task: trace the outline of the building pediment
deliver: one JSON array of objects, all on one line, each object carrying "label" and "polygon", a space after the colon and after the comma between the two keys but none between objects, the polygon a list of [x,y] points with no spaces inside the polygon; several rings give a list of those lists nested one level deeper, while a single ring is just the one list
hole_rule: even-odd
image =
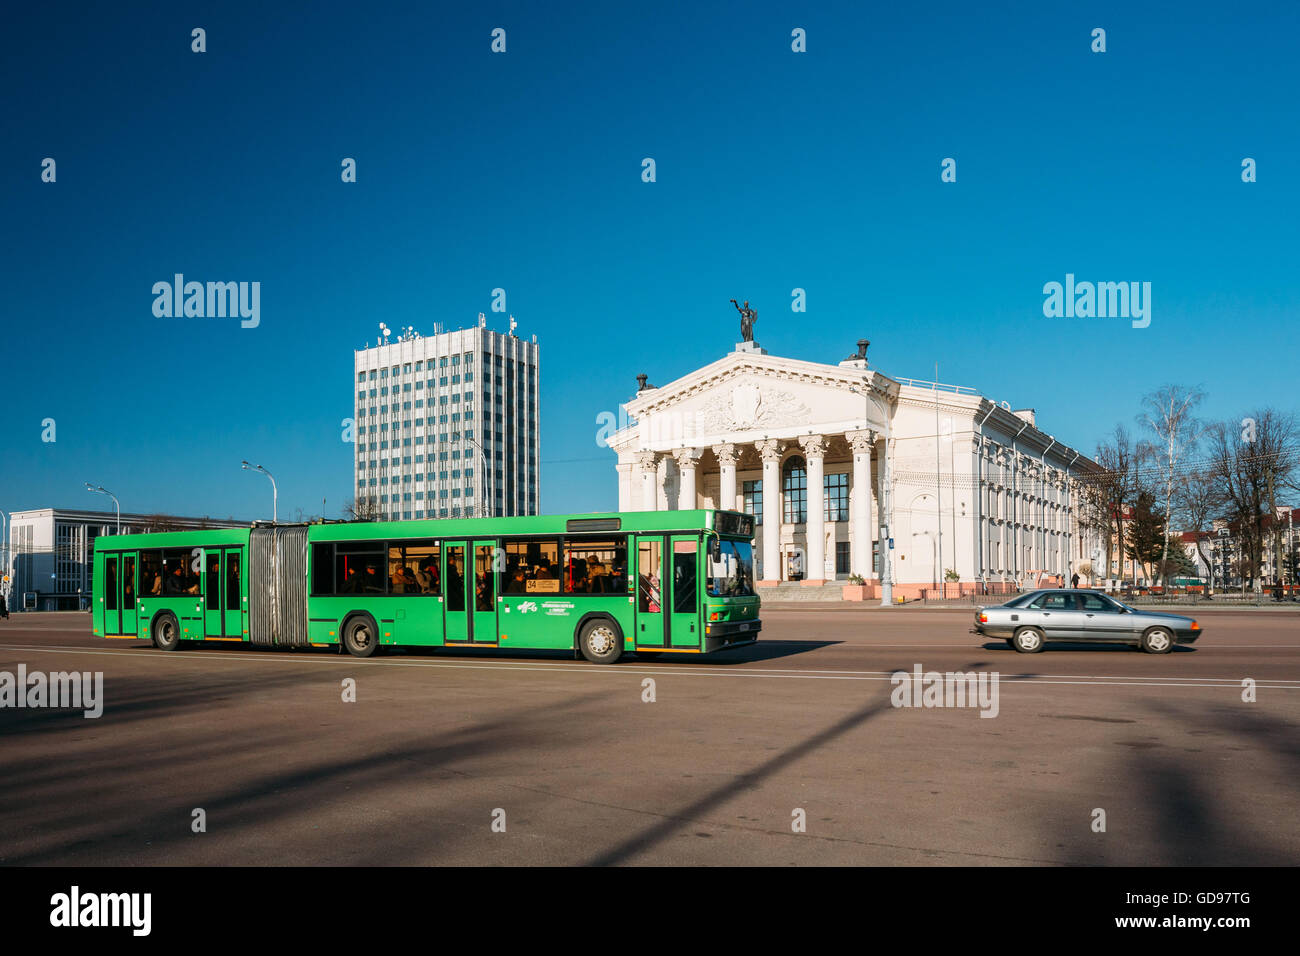
[{"label": "building pediment", "polygon": [[737,352],[662,387],[644,390],[624,406],[636,424],[613,437],[611,446],[661,451],[725,442],[748,441],[864,429],[884,431],[890,397],[897,394],[898,384],[877,372],[826,365],[752,353]]}]

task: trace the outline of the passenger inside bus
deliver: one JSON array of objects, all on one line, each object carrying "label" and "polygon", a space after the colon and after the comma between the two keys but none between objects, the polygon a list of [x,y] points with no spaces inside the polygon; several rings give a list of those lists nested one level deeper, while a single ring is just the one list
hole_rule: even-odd
[{"label": "passenger inside bus", "polygon": [[436,559],[430,555],[422,561],[415,576],[422,593],[438,593],[438,572]]},{"label": "passenger inside bus", "polygon": [[463,595],[464,591],[464,581],[457,557],[448,557],[448,586],[449,594]]},{"label": "passenger inside bus", "polygon": [[185,594],[187,587],[182,567],[177,563],[168,577],[165,589],[167,594],[172,595]]},{"label": "passenger inside bus", "polygon": [[341,584],[339,589],[341,593],[355,594],[359,592],[359,579],[355,567],[349,563],[346,569],[344,581]]}]

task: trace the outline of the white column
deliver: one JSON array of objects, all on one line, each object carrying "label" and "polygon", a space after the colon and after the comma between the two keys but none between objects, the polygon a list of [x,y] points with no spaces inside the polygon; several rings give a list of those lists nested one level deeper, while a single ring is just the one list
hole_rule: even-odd
[{"label": "white column", "polygon": [[853,455],[852,490],[852,516],[851,533],[852,543],[851,568],[853,573],[862,577],[866,581],[875,577],[872,559],[873,526],[871,522],[873,490],[871,478],[871,452],[876,440],[875,432],[867,430],[846,433]]},{"label": "white column", "polygon": [[737,475],[736,468],[738,457],[734,444],[725,444],[712,447],[720,465],[720,495],[719,508],[723,510],[738,510],[737,495]]},{"label": "white column", "polygon": [[671,454],[661,454],[658,459],[656,478],[657,485],[656,494],[656,509],[662,511],[671,510],[677,501],[675,495],[670,497],[669,492],[670,485],[675,485],[676,477],[673,473],[675,466]]},{"label": "white column", "polygon": [[892,554],[889,548],[889,536],[894,535],[892,491],[890,487],[891,470],[889,456],[892,451],[888,429],[878,442],[877,469],[879,488],[876,526],[879,530],[881,566],[881,606],[890,606],[893,600],[894,568],[892,561]]},{"label": "white column", "polygon": [[826,579],[825,567],[824,472],[824,456],[827,449],[826,440],[821,436],[807,436],[799,440],[806,456],[807,490],[806,541],[807,563],[803,584],[821,585]]},{"label": "white column", "polygon": [[774,584],[781,580],[781,574],[779,546],[781,519],[780,459],[782,450],[781,443],[771,438],[755,443],[763,461],[763,533],[762,548],[764,581]]},{"label": "white column", "polygon": [[637,462],[641,478],[641,509],[645,511],[657,511],[658,495],[658,455],[654,452],[641,452],[638,456]]},{"label": "white column", "polygon": [[677,508],[681,510],[694,510],[697,506],[696,480],[697,468],[701,455],[701,449],[686,448],[675,451],[673,455],[679,469],[680,475]]},{"label": "white column", "polygon": [[634,510],[633,501],[633,462],[619,462],[616,466],[618,477],[618,508],[620,512]]}]

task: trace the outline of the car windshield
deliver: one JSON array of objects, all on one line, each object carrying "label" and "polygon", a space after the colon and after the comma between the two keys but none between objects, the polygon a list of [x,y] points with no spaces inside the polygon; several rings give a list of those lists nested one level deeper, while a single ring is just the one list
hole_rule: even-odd
[{"label": "car windshield", "polygon": [[1016,608],[1023,607],[1043,592],[1035,591],[1020,595],[1012,599],[1005,602],[1002,606]]}]

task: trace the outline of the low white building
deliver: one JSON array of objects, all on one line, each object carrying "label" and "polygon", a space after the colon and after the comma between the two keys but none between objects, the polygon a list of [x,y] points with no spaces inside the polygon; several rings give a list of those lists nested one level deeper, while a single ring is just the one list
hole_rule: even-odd
[{"label": "low white building", "polygon": [[743,343],[720,360],[658,388],[641,378],[637,396],[624,405],[630,422],[607,441],[617,455],[620,511],[704,507],[743,510],[756,516],[756,574],[766,586],[788,581],[844,585],[851,574],[862,577],[865,587],[845,590],[845,596],[881,597],[888,581],[894,598],[920,596],[948,579],[948,594],[984,589],[995,592],[1065,579],[1100,552],[1098,541],[1079,529],[1077,478],[1097,469],[1095,462],[1038,427],[1032,410],[1014,411],[967,388],[891,377],[869,367],[864,339],[853,357],[831,364],[769,355],[754,343]]},{"label": "low white building", "polygon": [[[7,550],[0,562],[9,581],[0,583],[0,593],[4,593],[10,610],[74,610],[88,606],[92,583],[94,543],[97,536],[117,534],[119,517],[113,512],[105,512],[45,508],[13,512],[10,516]],[[120,517],[120,534],[160,530],[182,530],[196,528],[249,527],[249,522],[230,519],[195,518],[122,513]]]}]

